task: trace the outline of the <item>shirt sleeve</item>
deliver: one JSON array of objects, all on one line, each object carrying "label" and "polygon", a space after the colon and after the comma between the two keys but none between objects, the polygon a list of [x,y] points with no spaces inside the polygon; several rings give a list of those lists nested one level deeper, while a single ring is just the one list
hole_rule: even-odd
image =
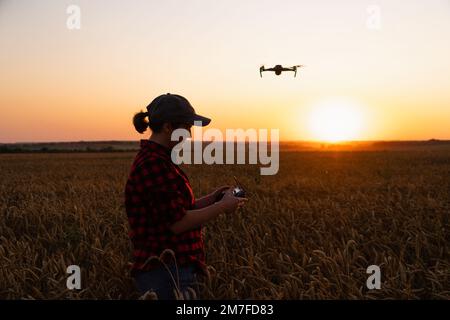
[{"label": "shirt sleeve", "polygon": [[186,213],[184,196],[179,189],[180,182],[176,180],[180,178],[163,160],[155,159],[156,160],[143,162],[136,171],[138,178],[139,191],[145,206],[149,215],[148,220],[152,227],[157,227],[165,229],[169,229],[174,223],[182,219]]}]

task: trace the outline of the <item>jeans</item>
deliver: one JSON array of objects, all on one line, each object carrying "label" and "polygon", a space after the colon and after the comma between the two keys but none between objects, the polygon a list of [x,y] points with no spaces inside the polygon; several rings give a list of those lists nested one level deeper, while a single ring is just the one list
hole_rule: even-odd
[{"label": "jeans", "polygon": [[[154,291],[157,295],[159,300],[166,300],[175,299],[174,290],[177,288],[182,293],[186,292],[189,287],[196,291],[196,295],[198,292],[197,279],[194,266],[178,266],[178,278],[175,265],[167,265],[167,268],[162,266],[152,270],[138,273],[135,277],[135,282],[141,294],[144,294],[148,291]],[[190,299],[193,299],[192,295],[190,293]]]}]

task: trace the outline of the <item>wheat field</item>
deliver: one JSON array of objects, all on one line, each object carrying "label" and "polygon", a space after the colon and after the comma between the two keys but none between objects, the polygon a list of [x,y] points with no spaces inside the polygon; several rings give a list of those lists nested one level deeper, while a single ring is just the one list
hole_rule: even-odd
[{"label": "wheat field", "polygon": [[[221,216],[204,227],[207,260],[211,273],[210,280],[203,285],[200,298],[209,299],[450,299],[450,150],[446,148],[425,150],[369,151],[293,151],[280,153],[280,172],[274,176],[260,176],[258,165],[200,165],[182,166],[190,178],[196,196],[202,196],[216,187],[234,182],[229,178],[236,175],[250,192],[250,199],[245,208],[233,215]],[[131,249],[123,200],[124,186],[135,152],[113,152],[109,153],[68,153],[0,154],[0,299],[139,299],[128,271]],[[80,265],[82,272],[82,290],[66,289],[66,267],[72,264]],[[366,267],[374,264],[381,267],[381,290],[368,290]]]}]

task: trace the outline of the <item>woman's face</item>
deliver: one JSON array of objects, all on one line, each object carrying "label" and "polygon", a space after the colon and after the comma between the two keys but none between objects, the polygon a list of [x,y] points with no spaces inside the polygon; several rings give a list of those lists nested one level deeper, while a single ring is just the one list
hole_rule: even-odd
[{"label": "woman's face", "polygon": [[[191,137],[191,129],[192,125],[188,124],[181,124],[178,129],[183,129],[188,131],[189,133],[188,137]],[[172,148],[183,140],[183,137],[181,137],[177,140],[179,141],[173,141],[169,138],[170,140],[170,147]],[[172,128],[170,131],[169,137],[172,137],[171,136],[173,131],[175,130],[177,130]]]}]

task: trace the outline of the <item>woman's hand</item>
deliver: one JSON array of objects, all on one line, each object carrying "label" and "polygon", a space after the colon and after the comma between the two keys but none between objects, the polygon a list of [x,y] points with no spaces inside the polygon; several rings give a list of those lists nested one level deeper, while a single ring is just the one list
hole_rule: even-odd
[{"label": "woman's hand", "polygon": [[[209,195],[211,203],[212,204],[218,201],[220,201],[222,194],[227,190],[231,188],[231,186],[226,185],[220,187],[214,191]],[[219,198],[220,196],[220,200]]]},{"label": "woman's hand", "polygon": [[236,208],[243,206],[248,199],[246,198],[242,198],[234,196],[231,188],[228,188],[225,192],[223,197],[221,200],[217,202],[221,207],[225,213],[229,214],[234,212],[238,209]]}]

